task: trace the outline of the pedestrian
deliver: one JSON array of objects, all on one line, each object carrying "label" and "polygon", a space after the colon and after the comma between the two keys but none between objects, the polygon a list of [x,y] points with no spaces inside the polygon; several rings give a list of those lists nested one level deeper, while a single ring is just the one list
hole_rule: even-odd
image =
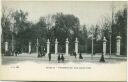
[{"label": "pedestrian", "polygon": [[39,45],[38,50],[38,54],[39,56],[37,57],[42,57],[41,45],[40,47]]},{"label": "pedestrian", "polygon": [[61,58],[62,62],[64,62],[64,58],[65,59],[62,53]]},{"label": "pedestrian", "polygon": [[79,58],[79,59],[83,59],[81,52],[80,51]]},{"label": "pedestrian", "polygon": [[43,54],[42,47],[40,47],[40,55],[42,58]]},{"label": "pedestrian", "polygon": [[47,55],[45,53],[45,48],[43,48],[43,54],[42,52],[43,56]]},{"label": "pedestrian", "polygon": [[61,58],[60,57],[60,53],[58,56],[58,63],[60,63]]},{"label": "pedestrian", "polygon": [[18,50],[16,49],[14,51],[16,57],[18,54]]},{"label": "pedestrian", "polygon": [[49,60],[50,62],[51,60],[51,53],[48,54]]},{"label": "pedestrian", "polygon": [[76,55],[77,55],[75,51],[74,51],[73,55],[75,56],[76,59]]},{"label": "pedestrian", "polygon": [[105,60],[103,52],[102,51],[101,59],[100,57],[100,62],[105,62]]}]

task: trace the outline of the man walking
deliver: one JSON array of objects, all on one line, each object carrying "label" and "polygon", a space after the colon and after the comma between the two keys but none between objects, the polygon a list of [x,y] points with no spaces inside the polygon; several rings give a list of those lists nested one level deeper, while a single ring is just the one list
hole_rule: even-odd
[{"label": "man walking", "polygon": [[62,53],[61,58],[62,62],[64,62],[64,58],[65,59]]},{"label": "man walking", "polygon": [[58,56],[58,63],[60,63],[61,58],[60,57],[60,53]]},{"label": "man walking", "polygon": [[50,62],[51,60],[51,53],[48,54],[49,60]]}]

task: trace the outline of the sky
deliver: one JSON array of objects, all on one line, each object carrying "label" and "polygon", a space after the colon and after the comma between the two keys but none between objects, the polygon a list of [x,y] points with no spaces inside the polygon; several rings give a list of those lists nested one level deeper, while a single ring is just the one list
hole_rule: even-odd
[{"label": "sky", "polygon": [[114,12],[117,12],[118,10],[123,8],[125,3],[127,2],[100,2],[96,1],[91,2],[79,1],[52,1],[54,2],[50,1],[3,1],[2,4],[2,6],[6,6],[9,9],[19,10],[20,9],[26,12],[28,12],[28,20],[33,22],[37,22],[38,21],[40,17],[45,16],[49,15],[48,14],[52,15],[53,14],[57,14],[55,13],[61,12],[65,14],[72,14],[79,18],[81,26],[85,24],[90,26],[91,25],[95,25],[99,23],[102,19],[105,15],[106,16],[110,17],[111,20],[112,12],[112,3],[114,6]]}]

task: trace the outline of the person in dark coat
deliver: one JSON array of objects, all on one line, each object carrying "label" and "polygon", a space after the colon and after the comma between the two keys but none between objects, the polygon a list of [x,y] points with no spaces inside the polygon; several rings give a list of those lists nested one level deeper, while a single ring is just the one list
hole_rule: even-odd
[{"label": "person in dark coat", "polygon": [[48,54],[49,60],[50,62],[51,60],[51,53]]},{"label": "person in dark coat", "polygon": [[43,53],[42,57],[43,56],[47,55],[45,53],[45,48],[43,48],[43,49],[42,55]]},{"label": "person in dark coat", "polygon": [[104,56],[102,52],[102,54],[100,60],[100,62],[105,62]]},{"label": "person in dark coat", "polygon": [[40,57],[39,52],[39,45],[38,47],[38,53],[37,51],[38,56],[36,57]]},{"label": "person in dark coat", "polygon": [[40,47],[40,56],[42,57],[43,54],[42,47]]},{"label": "person in dark coat", "polygon": [[58,56],[58,63],[60,63],[61,58],[60,57],[60,53]]},{"label": "person in dark coat", "polygon": [[11,56],[15,56],[15,50],[11,50]]},{"label": "person in dark coat", "polygon": [[65,59],[62,53],[61,58],[62,62],[64,62],[64,58]]},{"label": "person in dark coat", "polygon": [[16,57],[19,53],[18,50],[19,49],[16,49],[14,51]]},{"label": "person in dark coat", "polygon": [[41,57],[41,46],[39,46],[38,49],[38,57]]},{"label": "person in dark coat", "polygon": [[75,51],[74,51],[73,55],[75,56],[76,59],[76,55],[77,55]]},{"label": "person in dark coat", "polygon": [[79,55],[79,59],[83,59],[81,52]]}]

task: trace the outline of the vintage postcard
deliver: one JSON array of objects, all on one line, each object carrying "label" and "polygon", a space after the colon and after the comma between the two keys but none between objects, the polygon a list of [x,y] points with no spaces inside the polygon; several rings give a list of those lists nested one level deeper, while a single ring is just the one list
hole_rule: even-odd
[{"label": "vintage postcard", "polygon": [[1,27],[0,31],[1,35],[0,42],[1,42],[0,57],[0,80],[5,80],[28,81],[127,81],[126,75],[127,63],[127,2],[125,1],[65,1],[59,1],[23,0],[17,1],[19,0],[1,0]]}]

